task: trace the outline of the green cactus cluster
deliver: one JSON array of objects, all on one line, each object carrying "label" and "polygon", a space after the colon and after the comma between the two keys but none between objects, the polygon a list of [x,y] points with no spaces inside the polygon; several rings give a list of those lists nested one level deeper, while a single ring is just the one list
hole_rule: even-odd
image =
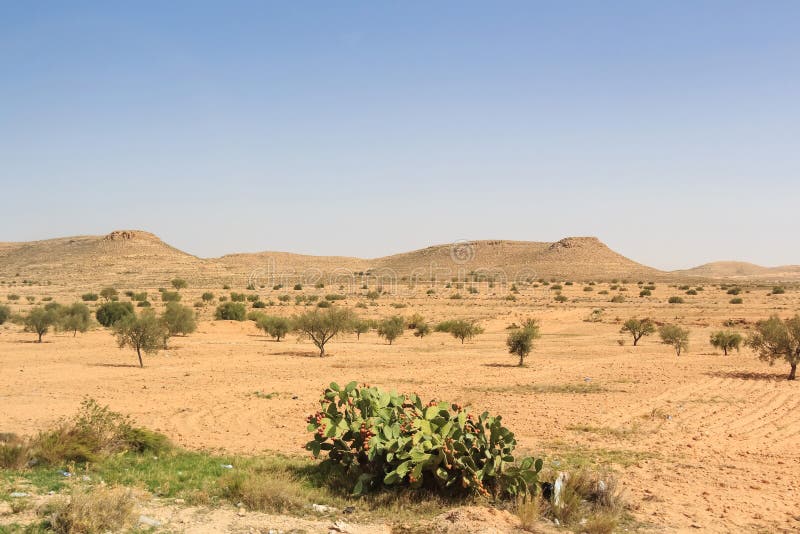
[{"label": "green cactus cluster", "polygon": [[321,409],[307,418],[309,432],[313,432],[313,439],[305,446],[317,458],[327,453],[324,462],[342,470],[354,480],[353,494],[360,495],[384,487],[424,488],[448,495],[464,495],[475,494],[491,498],[528,496],[536,492],[543,460],[527,458],[516,463],[513,453],[516,443],[513,433],[502,425],[501,416],[491,416],[485,412],[477,416],[461,405],[434,401],[424,403],[416,394],[402,395],[351,382],[344,387],[332,382],[320,400]]}]

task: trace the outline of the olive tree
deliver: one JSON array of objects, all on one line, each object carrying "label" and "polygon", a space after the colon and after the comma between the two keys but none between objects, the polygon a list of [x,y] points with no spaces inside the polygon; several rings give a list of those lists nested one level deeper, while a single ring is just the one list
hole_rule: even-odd
[{"label": "olive tree", "polygon": [[91,313],[87,305],[80,302],[76,302],[71,305],[66,307],[61,310],[59,321],[59,326],[62,330],[73,333],[74,338],[78,332],[83,333],[87,331],[91,323]]},{"label": "olive tree", "polygon": [[166,306],[161,318],[167,331],[169,337],[180,335],[186,335],[195,331],[197,326],[196,323],[195,312],[190,307],[182,305],[176,302],[169,302]]},{"label": "olive tree", "polygon": [[621,329],[621,333],[630,333],[633,338],[633,345],[636,346],[642,337],[648,336],[652,334],[656,331],[655,326],[651,320],[647,318],[643,319],[631,318],[626,321]]},{"label": "olive tree", "polygon": [[256,326],[263,331],[279,342],[291,331],[292,327],[290,319],[284,317],[260,315],[256,320]]},{"label": "olive tree", "polygon": [[118,291],[112,287],[108,287],[101,290],[100,295],[107,302],[118,299]]},{"label": "olive tree", "polygon": [[141,367],[143,367],[142,353],[151,354],[156,354],[163,346],[168,333],[166,326],[155,314],[152,310],[147,310],[138,315],[128,315],[116,322],[113,326],[113,330],[120,348],[129,347],[135,350]]},{"label": "olive tree", "polygon": [[188,283],[184,279],[176,278],[170,281],[173,288],[177,290],[184,289],[188,287]]},{"label": "olive tree", "polygon": [[357,340],[360,340],[360,335],[369,331],[372,325],[370,321],[361,319],[355,322],[353,326],[353,330],[357,336]]},{"label": "olive tree", "polygon": [[377,325],[377,335],[387,340],[390,346],[393,342],[393,341],[402,335],[405,329],[405,322],[401,316],[395,316],[383,320]]},{"label": "olive tree", "polygon": [[756,324],[756,330],[747,341],[747,345],[755,351],[761,360],[766,361],[772,366],[777,359],[784,359],[790,366],[789,380],[795,380],[797,367],[800,362],[800,314],[785,320],[780,319],[776,314],[768,319],[760,321]]},{"label": "olive tree", "polygon": [[449,326],[449,332],[456,338],[460,340],[463,345],[466,340],[471,339],[475,336],[481,334],[484,330],[473,321],[463,320],[455,320]]},{"label": "olive tree", "polygon": [[509,334],[506,341],[509,353],[519,357],[519,366],[524,366],[524,360],[532,350],[534,341],[541,337],[538,321],[531,319],[524,323],[522,327],[512,330]]},{"label": "olive tree", "polygon": [[677,356],[680,356],[682,352],[688,352],[689,344],[689,330],[673,324],[668,324],[663,326],[659,330],[659,334],[663,343],[671,346],[675,349]]},{"label": "olive tree", "polygon": [[325,356],[325,347],[328,342],[339,335],[352,331],[356,320],[355,314],[351,310],[344,308],[331,307],[322,309],[318,308],[300,315],[293,317],[292,322],[295,330],[301,338],[309,338],[319,350],[319,357]]},{"label": "olive tree", "polygon": [[738,333],[729,331],[718,331],[711,334],[710,340],[710,344],[714,347],[722,350],[726,357],[730,351],[733,350],[739,351],[743,340],[742,335]]},{"label": "olive tree", "polygon": [[38,306],[30,310],[23,320],[24,330],[27,332],[32,332],[38,335],[38,342],[42,343],[42,337],[48,332],[50,327],[56,325],[58,318],[58,313],[54,310],[49,310]]}]

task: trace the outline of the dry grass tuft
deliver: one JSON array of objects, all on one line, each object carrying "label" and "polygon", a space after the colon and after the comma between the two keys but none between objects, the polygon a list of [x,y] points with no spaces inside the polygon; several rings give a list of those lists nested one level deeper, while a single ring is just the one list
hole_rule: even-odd
[{"label": "dry grass tuft", "polygon": [[92,534],[110,531],[118,531],[132,524],[135,498],[131,490],[119,487],[113,488],[96,487],[90,490],[75,489],[70,498],[53,503],[49,519],[51,527],[56,534]]}]

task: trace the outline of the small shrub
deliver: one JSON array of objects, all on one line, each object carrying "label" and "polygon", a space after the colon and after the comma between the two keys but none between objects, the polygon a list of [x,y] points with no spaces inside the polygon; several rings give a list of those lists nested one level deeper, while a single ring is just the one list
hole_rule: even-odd
[{"label": "small shrub", "polygon": [[683,304],[685,300],[681,297],[677,296],[671,296],[673,297],[669,297],[668,302],[670,304]]},{"label": "small shrub", "polygon": [[217,307],[215,313],[215,318],[218,320],[225,320],[244,321],[246,317],[246,309],[243,303],[237,302],[224,302]]},{"label": "small shrub", "polygon": [[295,284],[293,288],[295,291],[299,291],[303,289],[303,288],[302,284],[298,283],[296,284]]},{"label": "small shrub", "polygon": [[559,294],[554,297],[554,300],[559,303],[563,303],[568,301],[568,299],[565,295]]},{"label": "small shrub", "polygon": [[332,302],[336,301],[345,300],[347,296],[340,294],[329,294],[325,296],[325,300],[331,301]]},{"label": "small shrub", "polygon": [[111,327],[118,321],[126,317],[134,314],[133,304],[129,302],[106,302],[99,307],[95,314],[97,320],[103,327]]},{"label": "small shrub", "polygon": [[612,303],[624,303],[625,301],[625,296],[620,294],[618,294],[614,296],[610,299],[611,304]]},{"label": "small shrub", "polygon": [[169,303],[178,303],[181,299],[181,294],[176,291],[165,291],[161,293],[161,298],[162,302]]},{"label": "small shrub", "polygon": [[639,296],[642,297],[651,296],[652,294],[651,290],[647,289],[644,289],[640,291]]},{"label": "small shrub", "polygon": [[784,294],[785,294],[786,291],[785,288],[784,288],[780,286],[775,286],[772,290],[771,294],[775,295]]},{"label": "small shrub", "polygon": [[17,294],[8,294],[7,296],[7,300],[10,301],[18,301],[20,298],[21,297]]},{"label": "small shrub", "polygon": [[230,301],[233,302],[245,302],[246,300],[246,294],[242,293],[232,292],[230,294]]},{"label": "small shrub", "polygon": [[743,299],[739,297],[737,297],[730,300],[729,303],[733,305],[739,305],[743,304]]},{"label": "small shrub", "polygon": [[727,294],[730,295],[739,295],[741,292],[741,288],[737,287],[735,287],[727,290]]},{"label": "small shrub", "polygon": [[214,294],[210,292],[204,292],[201,297],[201,300],[206,303],[208,303],[214,300]]},{"label": "small shrub", "polygon": [[98,300],[99,299],[99,295],[95,293],[86,293],[81,296],[82,300],[86,302],[93,302]]}]

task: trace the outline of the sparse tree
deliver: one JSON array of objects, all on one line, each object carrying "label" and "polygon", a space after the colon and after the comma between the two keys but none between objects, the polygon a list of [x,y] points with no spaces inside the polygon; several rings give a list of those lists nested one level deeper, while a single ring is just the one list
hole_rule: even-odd
[{"label": "sparse tree", "polygon": [[710,344],[714,347],[722,350],[726,357],[731,350],[735,350],[738,352],[743,341],[742,335],[738,333],[729,331],[718,331],[713,333],[710,338]]},{"label": "sparse tree", "polygon": [[196,320],[194,311],[190,307],[182,305],[176,302],[168,302],[163,313],[161,318],[167,330],[168,336],[185,335],[192,333],[196,330]]},{"label": "sparse tree", "polygon": [[422,321],[416,323],[415,331],[414,332],[414,336],[422,338],[430,334],[431,330],[430,325],[426,322]]},{"label": "sparse tree", "polygon": [[101,290],[100,295],[106,302],[109,302],[118,299],[118,291],[112,287],[108,287]]},{"label": "sparse tree", "polygon": [[395,316],[394,317],[385,319],[378,324],[377,331],[378,336],[387,340],[390,345],[392,345],[393,341],[402,335],[405,329],[405,322],[401,316]]},{"label": "sparse tree", "polygon": [[87,331],[91,323],[91,313],[88,306],[80,302],[76,302],[71,305],[64,308],[60,314],[59,327],[66,332],[72,331],[74,338],[79,332],[83,333]]},{"label": "sparse tree", "polygon": [[747,345],[755,351],[761,360],[766,361],[772,366],[777,359],[784,359],[790,366],[789,380],[795,380],[797,367],[800,362],[800,314],[788,319],[782,320],[776,314],[768,319],[760,321],[756,324],[756,330],[747,341]]},{"label": "sparse tree", "polygon": [[176,279],[171,280],[171,284],[174,289],[180,291],[178,290],[184,289],[188,287],[188,284],[186,280],[178,278],[174,278]]},{"label": "sparse tree", "polygon": [[483,329],[473,321],[461,320],[457,320],[452,322],[449,328],[449,332],[456,338],[460,340],[463,345],[466,340],[470,340],[475,336],[483,333]]},{"label": "sparse tree", "polygon": [[11,316],[11,311],[9,307],[4,305],[0,305],[0,325],[4,324]]},{"label": "sparse tree", "polygon": [[135,350],[139,359],[140,367],[143,367],[142,353],[155,354],[163,348],[164,340],[168,334],[166,327],[163,322],[157,318],[153,310],[147,310],[138,315],[128,315],[116,322],[113,327],[119,348],[129,347]]},{"label": "sparse tree", "polygon": [[659,334],[663,343],[672,346],[675,350],[677,356],[680,356],[682,352],[688,352],[689,344],[689,330],[676,325],[668,324],[663,326],[659,330]]},{"label": "sparse tree", "polygon": [[326,344],[332,339],[341,334],[352,331],[356,318],[352,311],[346,308],[333,307],[324,309],[317,308],[293,318],[294,330],[302,337],[309,338],[320,351],[320,357],[324,357]]},{"label": "sparse tree", "polygon": [[214,294],[210,292],[204,292],[201,297],[201,298],[204,303],[208,303],[214,300]]},{"label": "sparse tree", "polygon": [[256,326],[278,342],[290,332],[292,328],[291,322],[288,318],[276,316],[271,316],[261,315],[256,320]]},{"label": "sparse tree", "polygon": [[48,332],[50,327],[56,324],[58,317],[56,312],[52,310],[48,310],[40,306],[38,306],[30,310],[23,320],[24,328],[25,332],[32,332],[38,335],[38,342],[42,343],[42,337]]},{"label": "sparse tree", "polygon": [[633,345],[636,346],[642,337],[648,336],[654,333],[656,330],[655,326],[651,320],[647,318],[639,320],[640,319],[632,318],[626,321],[621,329],[621,333],[630,333],[633,338]]},{"label": "sparse tree", "polygon": [[364,320],[357,320],[354,324],[353,328],[358,340],[360,340],[360,335],[369,331],[371,327],[370,321]]},{"label": "sparse tree", "polygon": [[515,329],[509,333],[506,342],[510,354],[513,354],[519,357],[519,366],[524,366],[524,360],[529,354],[533,347],[533,342],[541,337],[538,321],[531,319],[525,322],[521,328]]}]

